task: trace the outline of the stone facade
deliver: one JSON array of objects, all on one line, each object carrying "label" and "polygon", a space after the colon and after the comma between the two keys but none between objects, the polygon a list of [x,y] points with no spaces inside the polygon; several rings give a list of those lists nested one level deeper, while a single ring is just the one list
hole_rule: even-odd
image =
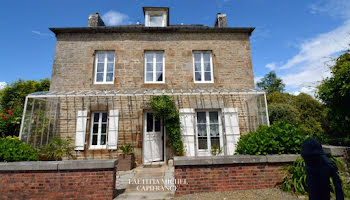
[{"label": "stone facade", "polygon": [[[165,89],[163,88],[181,88],[186,89],[201,88],[254,89],[254,78],[252,67],[250,46],[248,33],[187,33],[165,32],[161,33],[157,32],[144,32],[140,33],[62,33],[57,35],[57,42],[51,81],[51,91],[59,91],[96,90],[112,90],[136,88]],[[94,53],[99,50],[108,50],[115,51],[115,63],[114,84],[94,85]],[[144,84],[144,52],[148,50],[159,50],[164,51],[165,63],[165,84]],[[201,83],[195,84],[193,80],[193,59],[192,52],[195,50],[207,50],[212,51],[213,61],[214,83],[205,84]]]}]

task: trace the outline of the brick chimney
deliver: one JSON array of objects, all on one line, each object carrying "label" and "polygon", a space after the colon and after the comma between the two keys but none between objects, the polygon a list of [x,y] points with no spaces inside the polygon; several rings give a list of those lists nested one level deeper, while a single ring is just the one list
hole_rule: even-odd
[{"label": "brick chimney", "polygon": [[95,13],[97,14],[90,14],[88,21],[88,27],[94,27],[101,26],[105,26],[105,25],[99,14],[100,13]]},{"label": "brick chimney", "polygon": [[214,27],[219,27],[219,28],[223,27],[227,27],[228,26],[227,23],[227,19],[226,14],[223,14],[219,13],[218,12],[217,17],[215,21]]}]

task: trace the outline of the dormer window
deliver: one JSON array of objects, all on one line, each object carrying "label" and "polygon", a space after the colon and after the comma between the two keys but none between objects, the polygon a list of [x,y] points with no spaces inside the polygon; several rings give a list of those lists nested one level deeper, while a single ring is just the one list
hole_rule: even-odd
[{"label": "dormer window", "polygon": [[145,26],[150,27],[165,27],[168,25],[169,21],[168,16],[169,10],[168,8],[160,7],[144,7],[145,21]]}]

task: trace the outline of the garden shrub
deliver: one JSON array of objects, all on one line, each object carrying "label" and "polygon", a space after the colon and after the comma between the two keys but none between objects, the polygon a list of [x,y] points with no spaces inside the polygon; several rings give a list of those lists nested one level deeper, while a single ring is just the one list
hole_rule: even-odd
[{"label": "garden shrub", "polygon": [[40,148],[40,160],[62,160],[62,159],[64,156],[68,158],[69,159],[73,158],[72,152],[74,149],[74,147],[70,146],[71,142],[71,139],[64,139],[59,137],[55,137],[48,143],[50,144],[45,145]]},{"label": "garden shrub", "polygon": [[[290,192],[294,193],[298,195],[306,195],[307,193],[307,184],[306,180],[307,178],[305,166],[305,161],[300,156],[300,158],[287,168],[287,173],[284,175],[282,183],[281,188],[283,191]],[[331,156],[330,159],[338,168],[339,176],[342,182],[342,186],[345,198],[346,197],[350,197],[350,184],[346,179],[346,174],[349,174],[348,169],[346,165],[341,159]],[[334,194],[335,189],[333,183],[332,178],[330,178],[331,186],[331,192]]]},{"label": "garden shrub", "polygon": [[26,161],[39,161],[38,150],[29,145],[18,139],[19,138],[14,136],[14,137],[9,136],[5,138],[0,138],[0,162],[5,162]]},{"label": "garden shrub", "polygon": [[292,124],[297,124],[298,122],[299,112],[296,108],[291,105],[283,103],[276,103],[268,105],[269,117],[270,124],[274,124],[276,122],[280,121],[284,121],[288,122]]},{"label": "garden shrub", "polygon": [[306,136],[305,132],[298,126],[296,125],[289,124],[285,122],[277,122],[269,127],[262,125],[259,127],[257,131],[248,133],[247,135],[243,135],[238,142],[236,152],[236,154],[263,155],[272,154],[298,154],[301,149],[301,143],[305,140]]}]

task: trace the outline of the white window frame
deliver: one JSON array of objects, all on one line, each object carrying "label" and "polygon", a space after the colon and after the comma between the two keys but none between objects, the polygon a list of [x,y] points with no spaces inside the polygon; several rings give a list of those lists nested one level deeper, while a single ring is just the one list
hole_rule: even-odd
[{"label": "white window frame", "polygon": [[[214,83],[213,70],[212,52],[210,51],[194,51],[192,52],[193,62],[193,77],[194,83]],[[203,56],[204,53],[209,53],[210,55],[210,64],[211,80],[209,81],[205,81],[204,65],[204,61]],[[196,81],[195,74],[195,59],[194,54],[198,54],[199,52],[201,56],[201,81]]]},{"label": "white window frame", "polygon": [[[218,155],[222,155],[224,151],[223,137],[222,130],[221,114],[220,110],[196,110],[195,115],[195,116],[196,140],[197,147],[196,148],[197,151],[199,156],[211,156],[211,142],[210,137],[211,139],[210,133],[210,129],[209,112],[217,112],[218,114],[219,133],[220,147],[222,149],[222,153]],[[199,149],[198,136],[198,132],[197,113],[199,112],[205,112],[206,114],[206,122],[207,140],[207,144],[208,148],[206,149]]]},{"label": "white window frame", "polygon": [[[99,111],[95,112],[92,112],[90,117],[91,127],[90,134],[89,149],[105,149],[107,148],[108,138],[108,126],[109,116],[107,111]],[[92,145],[93,133],[94,117],[95,113],[99,113],[98,129],[97,144],[98,145]],[[100,145],[101,137],[102,123],[102,118],[103,114],[101,113],[107,113],[106,131],[106,140],[105,145]]]},{"label": "white window frame", "polygon": [[159,27],[159,26],[151,26],[150,21],[150,16],[154,16],[154,15],[158,16],[162,16],[163,17],[162,22],[162,26],[160,26],[161,27],[166,27],[167,25],[167,12],[165,11],[146,11],[145,14],[145,26],[148,27]]},{"label": "white window frame", "polygon": [[[145,51],[144,54],[144,83],[158,84],[159,83],[165,83],[165,56],[164,51]],[[163,57],[162,76],[162,81],[156,81],[156,53],[162,53]],[[153,81],[147,81],[147,63],[146,54],[150,54],[148,53],[153,54]]]},{"label": "white window frame", "polygon": [[[96,51],[95,54],[95,65],[94,84],[114,84],[115,70],[115,52],[113,51]],[[98,54],[104,54],[105,58],[104,59],[104,68],[103,81],[101,82],[97,82],[97,76],[98,58]],[[114,54],[113,59],[114,57],[113,64],[113,77],[112,81],[106,81],[107,77],[107,66],[108,62],[107,55],[108,53],[112,53]]]}]

